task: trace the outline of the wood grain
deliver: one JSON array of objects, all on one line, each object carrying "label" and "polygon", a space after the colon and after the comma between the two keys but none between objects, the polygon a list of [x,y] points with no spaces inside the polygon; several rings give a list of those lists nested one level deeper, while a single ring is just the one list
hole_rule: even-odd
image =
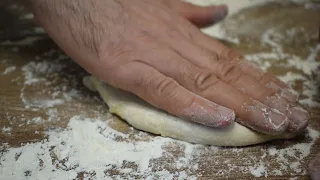
[{"label": "wood grain", "polygon": [[[10,136],[0,130],[0,143],[5,143],[12,147],[20,147],[22,143],[37,142],[45,138],[44,133],[47,129],[59,127],[65,128],[70,118],[80,114],[87,117],[110,116],[107,108],[97,94],[91,92],[84,87],[81,80],[87,73],[69,58],[65,56],[49,38],[41,34],[42,39],[37,40],[30,44],[20,44],[1,43],[0,48],[0,72],[11,66],[15,66],[16,70],[4,75],[0,75],[0,129],[7,127],[12,128]],[[243,10],[237,14],[227,19],[224,23],[228,35],[238,38],[241,44],[227,44],[246,54],[263,51],[271,51],[270,47],[260,43],[262,34],[268,29],[276,29],[278,33],[285,33],[287,29],[302,28],[301,34],[291,38],[284,39],[280,42],[286,53],[293,53],[306,58],[310,49],[316,46],[320,14],[318,9],[305,9],[303,4],[294,4],[287,1],[278,1],[278,3],[271,3],[263,6]],[[270,163],[269,172],[279,169],[279,163],[271,156],[262,157],[269,147],[275,147],[279,149],[289,147],[295,144],[311,141],[303,135],[292,140],[284,141],[277,141],[250,147],[244,147],[238,152],[234,152],[234,148],[224,148],[216,152],[211,152],[209,147],[205,147],[199,151],[199,156],[193,159],[199,165],[198,169],[189,173],[203,179],[265,179],[264,177],[255,178],[243,169],[262,159]],[[0,40],[13,39],[22,39],[26,36],[38,36],[35,34],[24,34],[22,30],[31,29],[35,26],[31,20],[19,20],[19,15],[29,12],[22,8],[11,8],[9,4],[5,11],[1,11],[0,21],[2,26],[7,27],[0,34]],[[44,74],[39,73],[39,77],[43,76],[49,84],[25,85],[25,75],[22,68],[31,62],[40,63],[49,61],[64,67],[60,70]],[[320,151],[320,140],[318,139],[313,146],[311,154],[301,161],[303,172],[297,173],[286,171],[280,176],[269,174],[267,179],[288,179],[292,177],[299,179],[308,179],[306,172],[307,164],[314,156],[316,151]],[[53,99],[53,92],[59,92],[56,98],[63,98],[63,94],[69,94],[74,90],[77,95],[61,104],[50,107],[37,107],[36,105],[26,108],[26,104],[21,100],[26,99],[34,103],[34,99],[41,98]],[[174,166],[175,158],[164,157],[153,161],[154,171],[166,169],[172,172],[178,171]],[[283,75],[289,71],[303,73],[292,68],[279,67],[279,61],[275,62],[270,59],[271,67],[267,70],[278,75]],[[320,108],[308,108],[311,113],[310,125],[313,129],[320,130]],[[129,127],[126,123],[114,116],[114,128],[124,133],[128,131]],[[182,153],[181,147],[172,146],[167,149],[174,156]],[[47,121],[39,124],[27,122],[34,117],[41,117]],[[311,78],[316,79],[320,71],[313,74]],[[313,97],[320,103],[319,94]],[[301,89],[301,84],[297,83],[296,90]],[[52,110],[54,116],[48,114],[48,110]],[[319,52],[315,58],[320,62]],[[237,166],[230,168],[230,164]],[[2,146],[0,150],[5,151]],[[284,58],[283,63],[287,63]],[[320,87],[320,83],[315,86]]]}]

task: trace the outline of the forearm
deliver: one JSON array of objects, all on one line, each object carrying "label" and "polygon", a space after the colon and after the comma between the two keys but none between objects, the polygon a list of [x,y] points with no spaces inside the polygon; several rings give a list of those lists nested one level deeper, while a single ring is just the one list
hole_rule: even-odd
[{"label": "forearm", "polygon": [[[59,37],[55,36],[62,36],[69,35],[63,38],[64,39],[71,37],[76,41],[77,45],[84,45],[93,47],[89,42],[92,42],[92,39],[87,39],[91,37],[81,38],[86,36],[83,34],[97,34],[94,32],[82,32],[85,31],[95,31],[95,29],[98,25],[96,24],[90,28],[86,28],[89,24],[89,23],[93,24],[91,16],[94,11],[94,6],[89,4],[87,0],[28,0],[30,9],[34,14],[35,18],[46,30],[51,37],[55,39]],[[82,42],[79,40],[83,38]]]},{"label": "forearm", "polygon": [[88,0],[28,0],[30,8],[34,14],[37,21],[63,50],[81,65],[87,67],[88,65],[88,61],[92,61],[99,58],[101,44],[101,40],[109,37],[105,35],[109,35],[112,28],[108,27],[114,27],[114,19],[120,11],[121,5],[115,0],[102,0],[98,1]]}]

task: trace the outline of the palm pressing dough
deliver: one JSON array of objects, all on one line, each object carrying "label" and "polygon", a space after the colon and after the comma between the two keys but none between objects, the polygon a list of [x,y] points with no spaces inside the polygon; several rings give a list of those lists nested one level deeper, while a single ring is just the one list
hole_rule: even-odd
[{"label": "palm pressing dough", "polygon": [[214,128],[188,121],[186,121],[178,117],[169,114],[149,104],[136,96],[122,90],[110,86],[95,77],[91,76],[83,79],[84,84],[92,91],[98,91],[109,107],[110,112],[119,116],[135,128],[158,135],[169,137],[193,143],[221,146],[243,146],[256,144],[276,139],[286,139],[291,138],[295,135],[285,133],[285,134],[273,136],[259,133],[247,128],[236,122],[225,128]]}]

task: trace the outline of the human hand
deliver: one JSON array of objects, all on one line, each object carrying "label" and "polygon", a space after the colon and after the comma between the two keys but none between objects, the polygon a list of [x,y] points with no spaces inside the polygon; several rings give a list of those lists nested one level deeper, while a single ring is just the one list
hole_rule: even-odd
[{"label": "human hand", "polygon": [[284,132],[300,132],[308,125],[308,113],[296,104],[297,96],[291,92],[285,84],[273,76],[264,72],[245,61],[239,53],[225,46],[213,38],[202,33],[196,26],[204,26],[223,18],[226,13],[226,7],[221,6],[201,8],[175,0],[97,0],[93,1],[83,0],[30,0],[35,17],[59,46],[76,61],[89,72],[111,85],[131,92],[157,107],[182,118],[209,126],[216,127],[225,127],[234,121],[236,115],[240,118],[238,122],[258,131],[268,134],[278,134]]}]

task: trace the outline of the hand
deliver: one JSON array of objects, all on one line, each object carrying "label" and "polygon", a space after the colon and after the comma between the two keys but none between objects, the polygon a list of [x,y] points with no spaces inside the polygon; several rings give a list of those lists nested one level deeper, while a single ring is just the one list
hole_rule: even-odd
[{"label": "hand", "polygon": [[226,6],[199,7],[176,0],[78,0],[30,0],[36,18],[60,47],[77,62],[89,72],[106,82],[114,86],[131,92],[157,107],[185,119],[213,127],[224,127],[233,122],[236,114],[239,118],[238,122],[258,131],[269,134],[278,134],[286,131],[295,133],[304,129],[308,123],[308,113],[296,104],[297,96],[291,92],[285,84],[273,76],[264,72],[245,61],[239,53],[225,46],[216,40],[202,33],[196,26],[205,26],[223,18],[227,13]]}]

